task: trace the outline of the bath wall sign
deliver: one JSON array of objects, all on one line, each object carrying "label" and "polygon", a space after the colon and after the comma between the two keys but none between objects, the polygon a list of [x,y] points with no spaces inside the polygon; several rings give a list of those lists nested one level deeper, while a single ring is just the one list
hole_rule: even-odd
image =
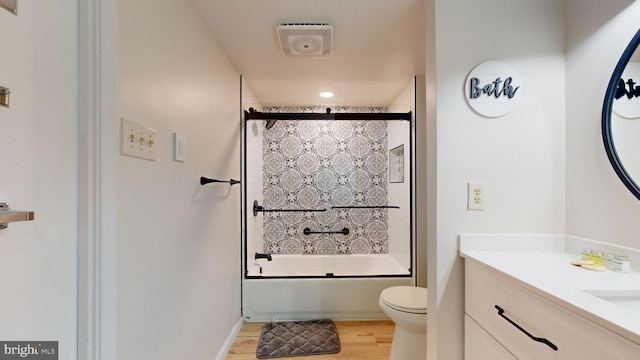
[{"label": "bath wall sign", "polygon": [[625,68],[620,79],[619,80],[612,109],[615,114],[621,117],[629,119],[635,119],[640,118],[640,62],[629,62]]},{"label": "bath wall sign", "polygon": [[521,79],[515,69],[508,64],[497,61],[487,61],[476,66],[469,74],[466,79],[465,86],[465,95],[467,102],[472,109],[482,116],[494,118],[502,116],[514,109],[517,104],[521,94]]}]

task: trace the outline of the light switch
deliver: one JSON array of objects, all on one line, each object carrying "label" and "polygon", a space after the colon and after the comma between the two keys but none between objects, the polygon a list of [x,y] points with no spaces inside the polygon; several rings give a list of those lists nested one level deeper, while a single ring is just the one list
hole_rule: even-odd
[{"label": "light switch", "polygon": [[177,161],[182,161],[180,162],[186,161],[186,137],[181,133],[176,132],[175,134],[174,132],[174,160]]},{"label": "light switch", "polygon": [[121,151],[123,155],[156,161],[157,131],[122,118]]}]

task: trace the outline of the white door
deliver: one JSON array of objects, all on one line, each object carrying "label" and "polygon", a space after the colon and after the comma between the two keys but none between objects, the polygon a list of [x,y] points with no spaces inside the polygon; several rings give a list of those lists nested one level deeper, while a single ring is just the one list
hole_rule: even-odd
[{"label": "white door", "polygon": [[10,89],[8,107],[0,105],[0,202],[7,202],[12,209],[35,211],[35,221],[9,223],[7,229],[0,230],[0,280],[3,290],[0,294],[0,340],[5,341],[17,340],[30,341],[58,341],[60,358],[73,359],[76,353],[77,274],[78,180],[77,162],[78,154],[77,49],[78,37],[77,22],[78,0],[61,0],[53,2],[18,1],[16,15],[0,7],[0,25],[2,29],[0,44],[0,86]]}]

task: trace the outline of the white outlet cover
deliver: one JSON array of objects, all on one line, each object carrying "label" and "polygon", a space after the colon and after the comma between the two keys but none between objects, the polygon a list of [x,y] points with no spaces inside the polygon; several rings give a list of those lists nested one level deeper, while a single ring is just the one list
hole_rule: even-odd
[{"label": "white outlet cover", "polygon": [[484,183],[480,183],[468,182],[468,195],[467,210],[484,210],[486,201],[486,192]]},{"label": "white outlet cover", "polygon": [[126,119],[122,118],[121,149],[122,156],[123,155],[154,161],[156,160],[157,134],[157,131],[136,123],[130,121]]}]

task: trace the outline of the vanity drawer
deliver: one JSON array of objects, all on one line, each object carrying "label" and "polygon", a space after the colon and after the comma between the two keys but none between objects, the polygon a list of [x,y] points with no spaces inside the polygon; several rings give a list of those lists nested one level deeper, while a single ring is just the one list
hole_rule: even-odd
[{"label": "vanity drawer", "polygon": [[[589,359],[626,360],[640,358],[640,346],[593,322],[520,286],[517,281],[484,265],[471,261],[466,261],[465,312],[518,359]],[[497,306],[504,310],[503,315],[523,329],[521,330],[500,315]],[[548,340],[548,344],[531,339],[523,330],[535,337]],[[551,346],[557,346],[556,351]]]},{"label": "vanity drawer", "polygon": [[483,329],[472,319],[467,315],[465,315],[465,360],[518,360]]}]

